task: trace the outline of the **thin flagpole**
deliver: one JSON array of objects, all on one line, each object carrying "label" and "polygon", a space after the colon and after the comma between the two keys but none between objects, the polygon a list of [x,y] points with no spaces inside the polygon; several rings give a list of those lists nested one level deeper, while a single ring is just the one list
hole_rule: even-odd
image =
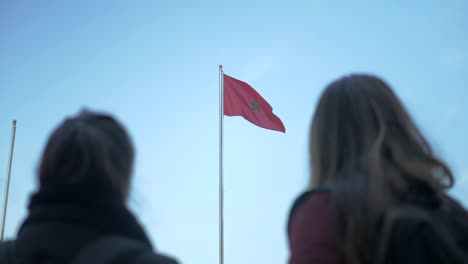
[{"label": "thin flagpole", "polygon": [[12,125],[12,133],[10,149],[9,157],[7,174],[5,190],[4,197],[4,201],[2,213],[2,223],[0,233],[0,241],[4,241],[4,232],[6,220],[6,216],[8,201],[8,197],[10,180],[11,170],[13,155],[14,146],[16,129],[16,120],[13,120]]},{"label": "thin flagpole", "polygon": [[220,105],[219,114],[219,264],[224,264],[224,231],[223,198],[224,200],[223,193],[223,128],[224,106],[224,82],[223,84],[224,79],[222,65],[219,65],[219,107]]}]

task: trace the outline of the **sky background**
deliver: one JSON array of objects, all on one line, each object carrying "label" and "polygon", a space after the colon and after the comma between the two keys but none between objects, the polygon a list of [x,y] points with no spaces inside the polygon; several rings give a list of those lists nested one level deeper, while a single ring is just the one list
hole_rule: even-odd
[{"label": "sky background", "polygon": [[11,133],[11,119],[18,119],[6,229],[6,236],[12,239],[25,216],[29,197],[36,187],[35,174],[41,152],[50,133],[64,117],[75,114],[84,107],[112,113],[123,122],[131,134],[137,149],[135,176],[130,205],[160,251],[174,255],[184,263],[218,264],[218,142],[219,108],[218,65],[223,64],[225,73],[249,83],[269,102],[286,126],[286,134],[259,128],[238,117],[224,117],[225,235],[225,263],[285,263],[287,259],[286,221],[292,201],[306,186],[308,179],[307,136],[311,118],[318,97],[325,85],[337,77],[356,71],[380,75],[392,85],[439,154],[449,163],[459,181],[451,193],[464,204],[468,204],[467,106],[468,88],[468,0],[438,1],[191,1],[57,1],[0,1],[0,193],[3,194]]}]

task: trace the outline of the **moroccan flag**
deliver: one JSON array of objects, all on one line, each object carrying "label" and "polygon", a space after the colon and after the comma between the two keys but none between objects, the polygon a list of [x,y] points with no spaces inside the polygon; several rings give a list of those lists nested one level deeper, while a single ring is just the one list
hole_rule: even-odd
[{"label": "moroccan flag", "polygon": [[281,120],[271,111],[273,110],[269,103],[257,92],[248,84],[244,82],[224,74],[224,115],[229,116],[241,116],[252,123],[260,127],[278,131],[285,133],[285,128]]}]

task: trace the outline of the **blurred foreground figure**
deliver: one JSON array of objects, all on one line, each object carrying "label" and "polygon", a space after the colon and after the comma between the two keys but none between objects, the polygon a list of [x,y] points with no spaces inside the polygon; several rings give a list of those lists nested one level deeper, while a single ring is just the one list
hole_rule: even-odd
[{"label": "blurred foreground figure", "polygon": [[310,190],[300,196],[292,207],[288,225],[288,235],[291,254],[289,264],[355,264],[406,263],[417,264],[444,263],[457,264],[468,263],[468,215],[462,206],[447,195],[447,190],[454,185],[454,178],[448,166],[435,156],[430,146],[398,98],[385,82],[373,76],[365,75],[351,75],[332,82],[322,94],[313,117],[310,134],[310,154],[311,176]]},{"label": "blurred foreground figure", "polygon": [[75,117],[66,119],[52,134],[45,148],[39,168],[39,189],[30,200],[28,216],[20,228],[16,240],[0,243],[0,263],[5,264],[52,264],[56,263],[91,264],[96,263],[176,264],[174,260],[154,253],[149,239],[136,219],[126,206],[130,188],[134,156],[133,145],[125,129],[111,116],[84,111]]}]

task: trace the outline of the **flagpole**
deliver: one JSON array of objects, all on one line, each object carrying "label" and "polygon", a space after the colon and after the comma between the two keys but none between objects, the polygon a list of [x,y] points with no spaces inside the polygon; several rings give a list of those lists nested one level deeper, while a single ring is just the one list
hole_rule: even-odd
[{"label": "flagpole", "polygon": [[13,120],[12,125],[12,133],[10,149],[9,157],[7,174],[5,190],[4,197],[4,201],[2,213],[2,223],[0,233],[0,241],[3,241],[4,237],[4,232],[6,220],[6,216],[8,201],[8,197],[10,180],[11,170],[13,155],[14,146],[16,129],[16,120]]},{"label": "flagpole", "polygon": [[219,110],[219,264],[224,264],[224,222],[223,205],[224,201],[223,192],[223,128],[224,106],[224,82],[223,84],[224,79],[222,65],[219,65]]}]

